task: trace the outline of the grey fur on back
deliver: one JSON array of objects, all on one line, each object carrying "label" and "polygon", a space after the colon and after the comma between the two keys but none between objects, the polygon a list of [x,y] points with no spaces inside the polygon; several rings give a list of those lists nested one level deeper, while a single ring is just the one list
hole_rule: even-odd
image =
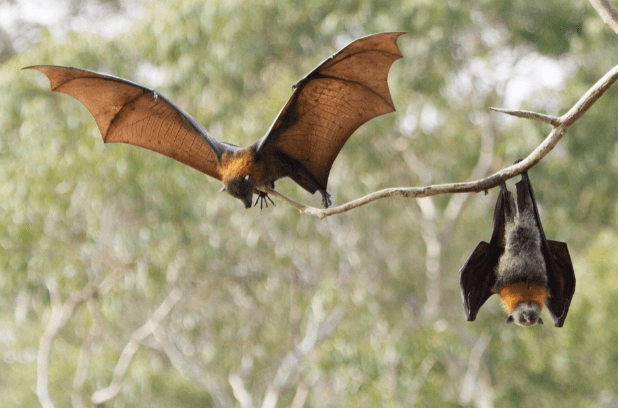
[{"label": "grey fur on back", "polygon": [[525,209],[518,209],[518,213],[513,220],[506,220],[505,225],[505,250],[498,263],[496,288],[500,288],[508,284],[524,281],[535,282],[547,286],[547,275],[545,262],[541,250],[541,239],[539,231],[535,222],[534,214],[531,203],[526,203]]}]

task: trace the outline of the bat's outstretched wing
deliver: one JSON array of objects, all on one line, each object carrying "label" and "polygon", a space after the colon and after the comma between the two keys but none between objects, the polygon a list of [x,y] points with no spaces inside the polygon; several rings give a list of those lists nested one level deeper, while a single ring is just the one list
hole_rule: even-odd
[{"label": "bat's outstretched wing", "polygon": [[292,175],[290,177],[309,192],[314,193],[318,187],[325,191],[331,166],[344,144],[355,130],[370,119],[395,110],[389,91],[387,81],[388,72],[393,62],[402,56],[397,46],[396,40],[404,32],[393,32],[370,35],[356,40],[323,62],[294,86],[295,90],[272,125],[268,133],[254,145],[258,156],[272,149],[299,164],[315,179],[313,183],[304,177]]},{"label": "bat's outstretched wing", "polygon": [[518,207],[521,211],[527,204],[529,196],[530,197],[534,213],[535,221],[541,236],[541,249],[545,261],[547,272],[549,295],[546,304],[552,318],[556,327],[562,327],[566,318],[575,289],[576,280],[569,252],[566,243],[557,241],[548,241],[544,233],[540,218],[534,193],[527,173],[524,172],[520,181],[516,183],[517,193]]},{"label": "bat's outstretched wing", "polygon": [[234,149],[232,145],[222,143],[211,137],[198,122],[171,101],[154,90],[139,85],[127,80],[91,71],[76,68],[47,65],[35,65],[23,69],[36,69],[42,72],[49,78],[52,91],[65,93],[78,99],[93,115],[106,143],[120,142],[138,146],[166,155],[215,178],[221,179],[217,166],[220,158],[224,151]]},{"label": "bat's outstretched wing", "polygon": [[496,282],[496,268],[505,246],[505,224],[507,217],[511,220],[514,216],[515,205],[512,195],[503,184],[498,197],[494,214],[492,235],[489,243],[481,241],[473,252],[460,271],[460,285],[467,321],[474,321],[478,312],[487,299],[494,293],[492,290]]}]

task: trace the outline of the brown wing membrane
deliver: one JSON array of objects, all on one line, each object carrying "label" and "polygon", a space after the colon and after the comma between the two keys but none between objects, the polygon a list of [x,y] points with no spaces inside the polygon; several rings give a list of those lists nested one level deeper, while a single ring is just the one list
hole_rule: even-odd
[{"label": "brown wing membrane", "polygon": [[493,288],[496,282],[496,274],[495,270],[505,246],[505,223],[508,217],[509,221],[514,217],[515,205],[512,195],[504,185],[499,194],[494,212],[492,235],[489,243],[481,241],[460,270],[460,285],[467,321],[474,321],[481,307],[493,293]]},{"label": "brown wing membrane", "polygon": [[[392,63],[401,57],[396,41],[402,32],[376,34],[358,39],[326,60],[295,85],[295,91],[274,122],[266,136],[256,143],[256,151],[258,155],[268,149],[273,149],[295,160],[303,166],[325,189],[332,164],[347,140],[358,127],[373,118],[395,110],[389,91],[387,81],[388,72]],[[294,180],[304,187],[303,180]]]},{"label": "brown wing membrane", "polygon": [[548,273],[548,284],[551,295],[547,301],[547,307],[554,321],[555,326],[562,327],[566,318],[575,289],[576,284],[576,280],[571,260],[566,243],[557,241],[548,240],[548,245],[552,255],[554,265],[550,273]]},{"label": "brown wing membrane", "polygon": [[497,246],[489,244],[485,241],[481,241],[470,256],[460,271],[460,281],[461,293],[464,304],[465,313],[468,321],[474,321],[480,308],[493,293],[492,290],[496,281],[496,277],[494,270],[498,262],[501,253]]},{"label": "brown wing membrane", "polygon": [[112,76],[75,68],[46,65],[25,67],[24,69],[36,69],[44,73],[49,79],[53,91],[65,93],[78,99],[93,115],[102,135],[104,142],[108,143],[121,142],[145,148],[166,155],[215,178],[221,179],[217,166],[220,157],[224,151],[233,148],[214,139],[189,115],[172,102],[155,91],[126,80]]}]

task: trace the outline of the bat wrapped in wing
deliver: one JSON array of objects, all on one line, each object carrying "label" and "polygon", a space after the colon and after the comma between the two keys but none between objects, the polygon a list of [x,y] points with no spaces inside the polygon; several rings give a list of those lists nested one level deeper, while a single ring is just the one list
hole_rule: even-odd
[{"label": "bat wrapped in wing", "polygon": [[334,161],[344,144],[357,128],[372,118],[395,110],[388,88],[387,77],[391,64],[402,56],[396,42],[402,31],[370,35],[356,40],[324,61],[295,85],[292,95],[275,120],[266,135],[250,146],[243,148],[216,140],[194,119],[174,103],[156,91],[121,78],[76,68],[47,65],[28,66],[24,69],[37,69],[48,77],[53,91],[66,93],[76,98],[92,113],[106,143],[120,142],[138,146],[163,154],[179,161],[223,182],[225,191],[242,201],[247,209],[251,207],[253,194],[257,192],[260,205],[268,198],[258,187],[274,187],[274,181],[284,177],[289,177],[310,193],[321,192],[324,207],[331,205],[330,194],[326,191],[329,174]]},{"label": "bat wrapped in wing", "polygon": [[460,271],[460,284],[467,320],[474,321],[480,308],[492,294],[499,294],[509,313],[507,323],[515,323],[521,326],[529,326],[543,322],[540,316],[542,308],[546,305],[556,327],[563,327],[575,289],[576,280],[566,242],[547,240],[542,227],[534,193],[527,173],[524,172],[520,181],[516,184],[517,194],[517,209],[511,193],[503,182],[497,201],[494,214],[492,235],[489,243],[482,241],[478,245]]}]

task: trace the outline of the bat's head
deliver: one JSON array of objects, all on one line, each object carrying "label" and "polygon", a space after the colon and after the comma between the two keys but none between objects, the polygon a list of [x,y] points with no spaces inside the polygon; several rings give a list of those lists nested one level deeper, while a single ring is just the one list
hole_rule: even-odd
[{"label": "bat's head", "polygon": [[231,195],[236,198],[242,201],[246,209],[251,208],[252,202],[253,193],[255,186],[255,182],[253,178],[247,174],[243,176],[238,176],[225,181],[225,187],[220,191],[227,191]]},{"label": "bat's head", "polygon": [[498,292],[502,299],[509,315],[506,323],[514,323],[520,326],[531,326],[537,323],[541,324],[543,323],[540,317],[542,307],[547,297],[547,292],[544,285],[538,283],[525,281],[527,282],[518,282],[502,287]]},{"label": "bat's head", "polygon": [[530,302],[522,302],[517,305],[507,319],[506,323],[514,323],[520,326],[525,327],[535,325],[536,323],[543,324],[543,322],[540,316],[541,308],[537,304]]}]

